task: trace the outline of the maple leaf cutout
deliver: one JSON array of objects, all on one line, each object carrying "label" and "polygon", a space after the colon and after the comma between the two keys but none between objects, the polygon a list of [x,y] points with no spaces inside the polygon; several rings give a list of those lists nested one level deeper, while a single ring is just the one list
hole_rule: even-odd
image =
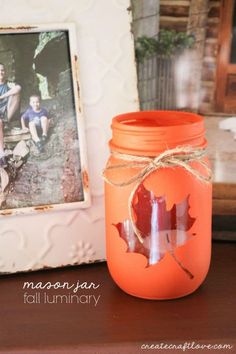
[{"label": "maple leaf cutout", "polygon": [[174,253],[176,248],[183,245],[195,234],[189,235],[187,232],[193,225],[196,219],[191,217],[188,212],[189,210],[189,196],[188,196],[178,204],[174,204],[170,210],[166,210],[166,200],[164,196],[156,197],[153,192],[147,190],[142,183],[136,193],[134,198],[133,209],[135,215],[136,223],[135,223],[141,234],[144,242],[142,244],[133,230],[132,224],[130,220],[126,220],[118,224],[114,225],[117,229],[121,238],[125,241],[128,247],[127,252],[139,253],[145,256],[148,261],[148,267],[155,264],[162,260],[166,253],[169,252],[180,267],[191,279],[194,277],[192,273],[184,267],[180,261],[176,257]]}]

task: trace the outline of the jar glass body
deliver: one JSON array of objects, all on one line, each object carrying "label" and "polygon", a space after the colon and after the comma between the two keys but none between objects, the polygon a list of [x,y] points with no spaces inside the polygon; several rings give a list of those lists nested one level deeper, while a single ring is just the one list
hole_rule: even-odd
[{"label": "jar glass body", "polygon": [[[138,187],[132,201],[132,206],[135,222],[143,237],[142,243],[133,230],[129,209],[130,197],[137,181],[127,185],[123,183],[138,174],[143,169],[133,165],[129,165],[125,167],[110,169],[108,178],[112,181],[119,181],[122,186],[105,183],[106,231],[106,244],[108,268],[113,279],[121,289],[132,295],[149,299],[169,299],[181,297],[193,292],[201,285],[205,278],[209,269],[211,253],[211,223],[212,201],[212,185],[201,181],[195,176],[180,165],[159,168],[138,182]],[[203,148],[206,144],[204,137],[203,121],[201,117],[190,113],[156,111],[133,113],[116,117],[113,121],[113,137],[110,143],[111,151],[134,156],[147,156],[154,157],[166,150],[188,145],[194,148]],[[116,156],[111,156],[108,162],[109,166],[125,165],[123,159]],[[196,171],[203,175],[206,173],[202,165],[197,161],[190,161],[189,165]],[[204,163],[208,165],[208,159],[204,157]]]}]

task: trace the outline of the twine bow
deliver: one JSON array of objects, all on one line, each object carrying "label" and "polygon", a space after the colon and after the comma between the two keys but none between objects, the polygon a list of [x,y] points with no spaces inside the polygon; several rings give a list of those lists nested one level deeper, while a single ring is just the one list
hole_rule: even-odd
[{"label": "twine bow", "polygon": [[[130,220],[134,231],[141,244],[144,241],[140,231],[136,226],[132,210],[133,199],[136,192],[139,187],[150,174],[162,168],[171,167],[182,167],[203,183],[210,183],[212,180],[212,174],[211,170],[207,164],[203,159],[206,156],[205,149],[195,148],[187,146],[176,147],[176,148],[167,150],[155,157],[149,157],[130,155],[112,151],[111,154],[116,159],[127,161],[126,163],[111,165],[108,164],[103,172],[103,178],[109,185],[121,187],[130,185],[135,182],[136,182],[129,197],[128,206]],[[138,173],[128,180],[121,182],[115,182],[106,176],[107,171],[124,168],[136,168],[141,169]],[[195,168],[189,163],[195,161],[199,163],[199,165],[203,167],[206,173],[202,173]]]}]

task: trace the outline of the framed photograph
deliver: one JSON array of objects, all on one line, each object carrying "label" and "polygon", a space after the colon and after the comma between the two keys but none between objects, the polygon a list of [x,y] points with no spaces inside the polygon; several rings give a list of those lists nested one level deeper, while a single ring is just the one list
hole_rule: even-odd
[{"label": "framed photograph", "polygon": [[[4,64],[5,75],[10,86],[20,87],[21,105],[9,127],[4,121],[4,151],[7,161],[7,167],[2,167],[1,189],[5,185],[4,194],[5,200],[0,209],[0,274],[84,264],[105,260],[104,199],[104,189],[101,174],[109,154],[108,143],[111,135],[110,124],[113,117],[121,113],[139,110],[133,38],[131,31],[132,20],[130,4],[130,0],[94,1],[63,0],[59,1],[51,0],[39,2],[20,0],[11,0],[10,4],[1,1],[0,62]],[[21,118],[29,108],[31,95],[40,95],[40,106],[48,111],[50,119],[47,138],[43,145],[44,151],[39,152],[29,130],[22,131]],[[14,175],[10,175],[11,167],[17,165]],[[26,128],[29,128],[29,118],[26,114]],[[33,104],[38,101],[38,97],[33,97]],[[21,139],[25,142],[16,148]],[[3,170],[8,173],[9,183],[6,175]],[[78,183],[73,181],[78,177]]]},{"label": "framed photograph", "polygon": [[135,35],[140,100],[142,109],[155,109],[193,111],[204,116],[208,143],[208,153],[211,163],[214,177],[213,190],[213,216],[228,215],[236,215],[236,85],[236,4],[234,0],[224,1],[191,1],[183,3],[176,1],[171,4],[171,2],[161,0],[158,13],[147,13],[151,18],[155,18],[159,27],[156,33],[152,33],[152,27],[145,26],[145,31],[141,31],[147,16],[134,0],[136,30]]},{"label": "framed photograph", "polygon": [[88,173],[87,156],[85,140],[84,121],[81,103],[75,28],[73,24],[65,24],[36,25],[13,27],[2,27],[0,31],[0,172],[1,176],[0,215],[25,213],[51,209],[86,208],[90,203],[90,196],[88,182]]}]

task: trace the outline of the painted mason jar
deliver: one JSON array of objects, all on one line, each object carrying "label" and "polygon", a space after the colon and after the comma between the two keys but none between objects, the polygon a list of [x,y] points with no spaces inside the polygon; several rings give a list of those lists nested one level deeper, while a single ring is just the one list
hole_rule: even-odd
[{"label": "painted mason jar", "polygon": [[104,171],[105,187],[106,229],[106,243],[108,268],[113,279],[121,289],[132,295],[149,299],[169,299],[181,297],[193,292],[202,284],[208,272],[211,254],[211,223],[212,199],[211,172],[205,150],[206,146],[205,132],[203,118],[196,114],[184,112],[166,111],[144,111],[125,114],[115,117],[112,122],[112,137],[110,144],[111,155]]}]

